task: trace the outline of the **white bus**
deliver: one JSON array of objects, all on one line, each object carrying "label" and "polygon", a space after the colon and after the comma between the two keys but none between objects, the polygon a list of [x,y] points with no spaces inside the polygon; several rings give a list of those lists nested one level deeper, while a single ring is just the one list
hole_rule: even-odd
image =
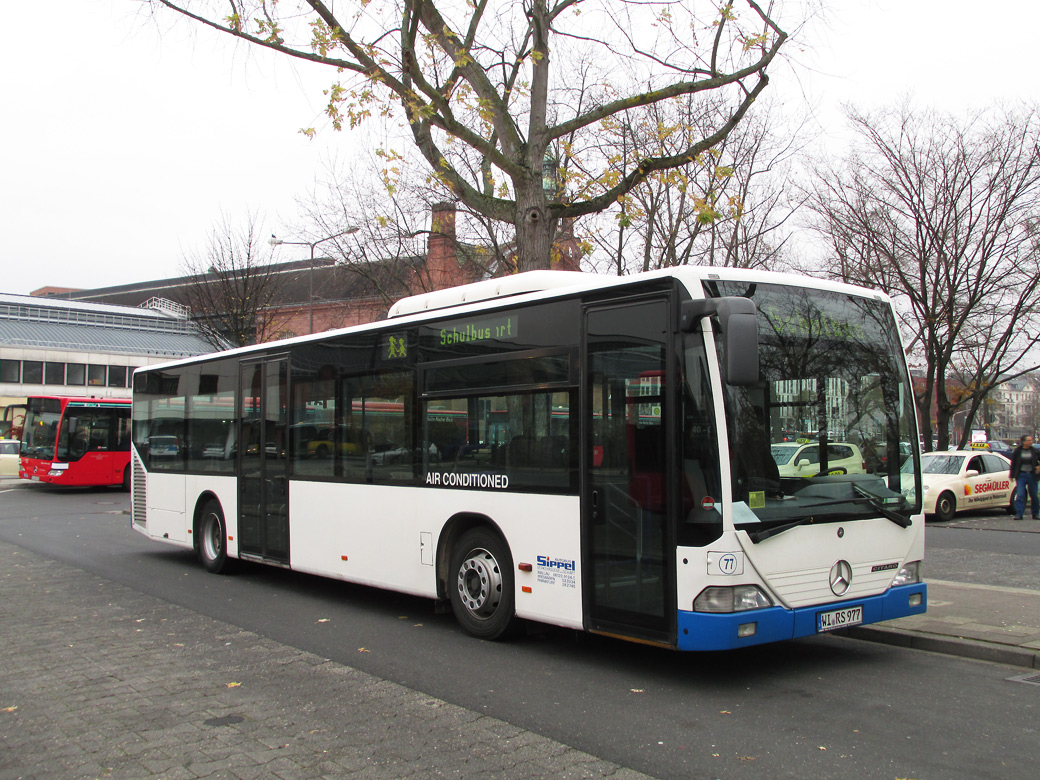
[{"label": "white bus", "polygon": [[[206,569],[219,573],[237,558],[449,602],[462,627],[477,637],[496,640],[531,620],[683,650],[735,648],[920,613],[926,609],[919,458],[911,384],[890,301],[878,292],[796,276],[725,268],[684,268],[620,278],[550,271],[518,275],[403,299],[385,321],[139,369],[134,375],[132,528],[155,539],[196,550]],[[787,440],[813,442],[814,462],[799,457],[797,476],[781,476],[771,448]],[[915,468],[901,475],[899,447],[910,443]]]}]

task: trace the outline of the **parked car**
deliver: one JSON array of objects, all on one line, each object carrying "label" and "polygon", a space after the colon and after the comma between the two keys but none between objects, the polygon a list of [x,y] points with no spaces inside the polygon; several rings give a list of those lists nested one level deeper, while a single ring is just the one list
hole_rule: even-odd
[{"label": "parked car", "polygon": [[17,476],[19,470],[20,454],[19,456],[20,444],[18,440],[5,439],[0,441],[0,476]]},{"label": "parked car", "polygon": [[[771,445],[771,453],[778,467],[780,478],[800,477],[805,478],[821,475],[820,442],[811,441],[776,443]],[[844,442],[827,443],[827,475],[843,474],[866,473],[866,464],[862,453],[857,445]]]},{"label": "parked car", "polygon": [[180,441],[176,436],[170,435],[155,435],[149,437],[148,441],[151,458],[175,458],[179,456],[180,452]]},{"label": "parked car", "polygon": [[[953,450],[955,451],[924,453],[921,459],[923,483],[923,512],[934,519],[945,522],[952,520],[958,511],[981,508],[994,508],[1012,512],[1013,484],[1009,477],[1010,461],[1002,455],[993,452],[976,450]],[[905,462],[902,470],[908,485],[912,484],[913,461]]]},{"label": "parked car", "polygon": [[987,447],[990,451],[998,453],[1006,457],[1010,460],[1014,448],[1007,444],[1006,442],[998,440],[991,440],[987,442]]}]

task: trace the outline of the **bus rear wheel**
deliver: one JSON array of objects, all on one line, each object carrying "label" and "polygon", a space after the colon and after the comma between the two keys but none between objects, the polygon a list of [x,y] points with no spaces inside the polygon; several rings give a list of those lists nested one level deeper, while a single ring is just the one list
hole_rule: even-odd
[{"label": "bus rear wheel", "polygon": [[514,579],[511,556],[505,543],[497,533],[485,528],[475,528],[466,532],[454,547],[450,569],[452,575],[448,585],[450,600],[456,618],[467,632],[478,638],[493,640],[513,635],[518,627],[515,611]]},{"label": "bus rear wheel", "polygon": [[216,500],[210,500],[204,507],[200,517],[198,528],[198,554],[201,562],[206,570],[213,573],[220,573],[228,569],[226,526],[221,506]]}]

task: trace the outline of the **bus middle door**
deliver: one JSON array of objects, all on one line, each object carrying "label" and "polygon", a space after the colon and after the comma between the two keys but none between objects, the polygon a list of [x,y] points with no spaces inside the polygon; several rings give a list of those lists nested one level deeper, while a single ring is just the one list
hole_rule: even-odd
[{"label": "bus middle door", "polygon": [[241,404],[238,415],[240,468],[239,475],[239,548],[244,557],[256,557],[268,562],[289,564],[289,522],[287,414],[287,390],[288,362],[285,356],[258,361],[244,362],[241,367]]}]

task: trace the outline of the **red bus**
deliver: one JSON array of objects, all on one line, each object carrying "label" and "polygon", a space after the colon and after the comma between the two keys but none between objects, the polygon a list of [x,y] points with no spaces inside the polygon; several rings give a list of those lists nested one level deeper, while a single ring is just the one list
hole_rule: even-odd
[{"label": "red bus", "polygon": [[129,491],[131,474],[129,465],[131,403],[129,399],[102,399],[77,397],[36,396],[28,398],[24,426],[21,439],[19,478],[58,485],[79,486],[120,485]]}]

